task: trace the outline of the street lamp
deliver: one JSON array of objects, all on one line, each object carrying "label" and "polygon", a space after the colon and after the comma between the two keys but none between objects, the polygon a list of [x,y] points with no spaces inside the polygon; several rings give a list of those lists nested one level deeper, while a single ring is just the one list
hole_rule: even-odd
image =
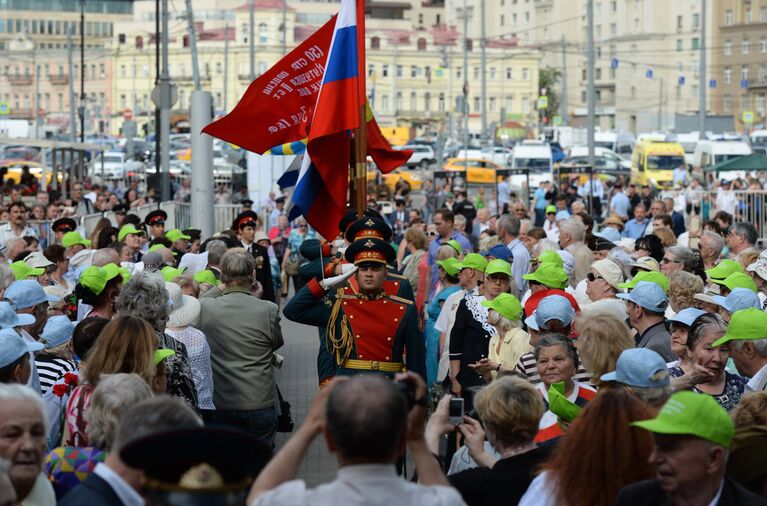
[{"label": "street lamp", "polygon": [[84,144],[85,118],[85,102],[86,98],[85,93],[85,66],[84,59],[85,37],[85,0],[80,0],[80,41],[81,45],[80,50],[80,103],[79,107],[80,121],[80,142]]}]

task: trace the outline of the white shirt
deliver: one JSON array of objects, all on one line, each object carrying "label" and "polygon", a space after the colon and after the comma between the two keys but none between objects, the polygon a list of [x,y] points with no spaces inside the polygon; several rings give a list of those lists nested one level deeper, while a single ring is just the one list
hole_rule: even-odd
[{"label": "white shirt", "polygon": [[392,505],[403,506],[414,506],[461,505],[465,504],[460,494],[456,489],[446,486],[429,486],[412,483],[397,476],[393,465],[375,464],[363,464],[343,467],[339,469],[337,477],[334,481],[309,489],[303,480],[293,480],[282,484],[253,501],[249,506],[298,506],[302,505],[321,506],[388,506]]},{"label": "white shirt", "polygon": [[93,472],[105,481],[112,489],[118,497],[124,506],[144,506],[145,502],[142,496],[131,487],[124,479],[103,463],[98,463]]},{"label": "white shirt", "polygon": [[734,216],[737,205],[737,199],[734,192],[731,190],[722,190],[721,187],[718,191],[716,199],[716,209],[719,211],[725,211]]},{"label": "white shirt", "polygon": [[36,230],[28,225],[25,225],[20,235],[17,235],[9,223],[0,226],[0,245],[5,245],[9,240],[14,239],[22,239],[23,237],[30,236],[37,238],[38,236]]},{"label": "white shirt", "polygon": [[526,492],[519,502],[519,506],[556,506],[557,504],[555,493],[556,491],[549,471],[544,471],[535,478],[531,483]]},{"label": "white shirt", "polygon": [[39,474],[36,479],[32,488],[24,500],[20,502],[20,506],[56,506],[56,500],[55,493],[51,484],[45,474]]},{"label": "white shirt", "polygon": [[749,381],[746,386],[746,391],[767,391],[767,364],[765,364]]}]

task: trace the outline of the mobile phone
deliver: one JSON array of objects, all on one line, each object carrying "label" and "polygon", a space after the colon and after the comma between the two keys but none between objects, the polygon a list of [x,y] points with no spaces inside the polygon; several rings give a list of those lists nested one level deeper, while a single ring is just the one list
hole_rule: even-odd
[{"label": "mobile phone", "polygon": [[448,419],[448,423],[452,425],[459,425],[463,423],[464,407],[464,399],[460,398],[451,398],[449,405]]}]

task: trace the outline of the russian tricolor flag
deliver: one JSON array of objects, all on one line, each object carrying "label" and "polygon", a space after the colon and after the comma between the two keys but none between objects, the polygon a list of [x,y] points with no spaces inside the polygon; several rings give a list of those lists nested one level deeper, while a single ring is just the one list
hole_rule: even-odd
[{"label": "russian tricolor flag", "polygon": [[306,151],[291,200],[293,206],[290,213],[290,220],[302,214],[312,226],[328,240],[332,240],[338,232],[338,224],[346,208],[348,187],[351,138],[351,131],[360,127],[361,107],[365,107],[364,52],[364,0],[342,0],[330,47],[323,80],[311,124]]}]

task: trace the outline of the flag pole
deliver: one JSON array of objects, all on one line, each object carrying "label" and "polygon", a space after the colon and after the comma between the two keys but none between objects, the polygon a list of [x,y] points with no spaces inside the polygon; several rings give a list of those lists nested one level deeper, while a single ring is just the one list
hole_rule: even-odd
[{"label": "flag pole", "polygon": [[354,152],[352,174],[354,182],[354,188],[353,203],[359,217],[362,217],[367,205],[367,108],[366,85],[366,64],[365,11],[365,0],[356,0],[357,18],[357,37],[358,71],[357,105],[359,110],[360,123],[354,134]]}]

